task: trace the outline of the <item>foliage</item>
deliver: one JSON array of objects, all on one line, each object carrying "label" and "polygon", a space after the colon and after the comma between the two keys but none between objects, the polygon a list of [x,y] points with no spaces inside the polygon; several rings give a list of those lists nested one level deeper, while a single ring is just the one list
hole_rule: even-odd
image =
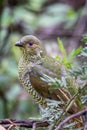
[{"label": "foliage", "polygon": [[81,40],[87,44],[86,41],[87,43],[87,35],[86,34],[84,35],[83,36]]},{"label": "foliage", "polygon": [[[79,107],[83,108],[87,106],[87,61],[84,61],[82,65],[82,66],[77,67],[77,66],[74,65],[74,68],[73,66],[69,66],[72,67],[68,69],[69,73],[65,74],[66,75],[60,79],[61,80],[54,78],[49,77],[51,76],[44,75],[40,78],[46,82],[53,84],[50,88],[49,90],[51,91],[55,91],[53,90],[56,89],[66,87],[66,89],[68,89],[66,84],[67,84],[66,78],[67,80],[67,75],[72,77],[72,81],[73,83],[73,78],[74,76],[77,81],[79,86],[78,92],[76,93],[78,93],[81,100],[81,104],[80,102],[81,106]],[[84,50],[87,48],[87,47],[84,47],[82,50],[82,48],[74,50],[75,51],[72,51],[69,57],[71,57],[71,59],[73,59],[72,57],[74,57],[74,59],[76,55],[77,57],[78,53],[80,57],[82,56],[87,57],[87,51]],[[70,108],[71,104],[71,102],[74,100],[70,99],[70,104],[68,101],[66,105],[65,104],[65,109],[63,110],[64,109],[57,110],[57,114],[58,122],[58,124],[61,119],[61,115],[62,116],[62,120],[63,119],[66,113],[63,113],[63,111],[65,112]],[[60,39],[58,39],[59,45],[59,47],[61,51],[64,56],[65,59],[62,60],[62,63],[64,64],[63,60],[65,60],[66,58],[66,52],[62,43]],[[76,126],[76,122],[72,122],[74,123],[67,124],[64,126],[67,130],[67,128],[72,129],[75,124]],[[51,105],[51,107],[56,106],[57,105],[57,107],[58,105],[55,101],[55,104],[57,104],[55,105],[54,106],[54,101]],[[46,116],[44,113],[44,117],[46,117],[49,113],[50,116],[49,111],[48,114],[46,112]],[[57,60],[59,60],[61,62],[60,56]],[[60,101],[60,104],[62,104],[64,103]],[[68,59],[67,60],[67,62],[69,62]],[[78,96],[76,98],[80,99],[78,97]],[[66,63],[65,66],[67,67]],[[71,90],[73,89],[71,88],[70,88]],[[63,78],[63,80],[61,79]],[[75,87],[74,85],[73,87]],[[73,96],[75,96],[74,94]],[[72,54],[74,55],[71,55]]]},{"label": "foliage", "polygon": [[56,58],[57,60],[64,64],[67,68],[71,68],[74,64],[72,63],[74,58],[81,52],[82,48],[81,45],[79,48],[72,50],[70,54],[68,55],[70,56],[68,56],[66,51],[61,40],[59,39],[61,38],[56,39],[58,40],[58,43],[59,49],[63,57],[62,59],[60,55],[59,57],[57,54]]}]

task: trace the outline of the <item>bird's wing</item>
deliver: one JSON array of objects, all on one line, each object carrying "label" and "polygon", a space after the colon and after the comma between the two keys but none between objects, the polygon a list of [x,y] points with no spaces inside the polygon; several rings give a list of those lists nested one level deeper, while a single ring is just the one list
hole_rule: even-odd
[{"label": "bird's wing", "polygon": [[[68,100],[69,101],[70,100],[72,96],[71,95],[67,89],[62,88],[58,88],[56,89],[54,88],[51,92],[50,90],[50,86],[51,88],[52,84],[49,84],[49,83],[44,80],[46,80],[44,76],[45,73],[47,76],[51,75],[49,76],[55,77],[56,75],[56,74],[52,72],[47,69],[42,67],[43,66],[38,65],[36,66],[34,66],[31,71],[29,75],[30,75],[30,81],[34,89],[42,96],[49,99],[59,101],[63,102],[62,101],[66,104]],[[77,107],[76,103],[73,103],[73,104],[70,110],[69,111],[70,113],[77,112]]]}]

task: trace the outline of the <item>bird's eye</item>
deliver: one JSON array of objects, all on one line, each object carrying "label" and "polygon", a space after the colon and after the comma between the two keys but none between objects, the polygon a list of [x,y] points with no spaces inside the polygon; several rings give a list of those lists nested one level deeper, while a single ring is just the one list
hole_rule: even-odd
[{"label": "bird's eye", "polygon": [[31,46],[33,45],[33,42],[30,42],[28,43],[30,47]]}]

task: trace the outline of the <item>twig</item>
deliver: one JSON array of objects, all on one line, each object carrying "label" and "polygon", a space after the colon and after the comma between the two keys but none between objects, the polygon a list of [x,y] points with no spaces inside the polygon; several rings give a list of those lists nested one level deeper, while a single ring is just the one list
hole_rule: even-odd
[{"label": "twig", "polygon": [[3,127],[4,125],[4,128],[8,129],[10,126],[15,127],[19,127],[32,128],[34,130],[35,130],[36,127],[48,127],[49,125],[48,121],[42,121],[28,120],[23,120],[9,119],[0,119],[0,123]]},{"label": "twig", "polygon": [[[71,119],[77,117],[86,113],[87,113],[87,108],[77,113],[73,114],[65,119],[65,120],[62,121],[55,130],[61,130],[62,126],[65,126],[63,125]],[[87,129],[83,129],[86,130],[87,130]]]},{"label": "twig", "polygon": [[32,129],[33,130],[37,129],[36,128],[36,123],[34,123]]},{"label": "twig", "polygon": [[55,125],[56,126],[59,124],[63,117],[65,115],[72,105],[79,93],[77,92],[71,99],[65,106],[64,110],[63,111],[56,121],[55,121],[54,125],[50,128],[50,130],[54,130],[55,129]]},{"label": "twig", "polygon": [[87,130],[87,109],[84,114],[85,119],[84,124],[84,130]]},{"label": "twig", "polygon": [[7,130],[2,126],[0,125],[0,130]]}]

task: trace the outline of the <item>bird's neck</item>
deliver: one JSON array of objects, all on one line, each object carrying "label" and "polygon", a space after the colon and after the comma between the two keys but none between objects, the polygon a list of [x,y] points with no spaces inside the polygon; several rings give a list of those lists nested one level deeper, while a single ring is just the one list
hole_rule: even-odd
[{"label": "bird's neck", "polygon": [[44,59],[45,53],[44,51],[40,51],[37,55],[37,53],[25,53],[24,51],[23,58],[26,60],[24,61],[28,61],[29,63],[29,61],[33,62],[37,62],[37,61],[42,59],[43,57]]}]

